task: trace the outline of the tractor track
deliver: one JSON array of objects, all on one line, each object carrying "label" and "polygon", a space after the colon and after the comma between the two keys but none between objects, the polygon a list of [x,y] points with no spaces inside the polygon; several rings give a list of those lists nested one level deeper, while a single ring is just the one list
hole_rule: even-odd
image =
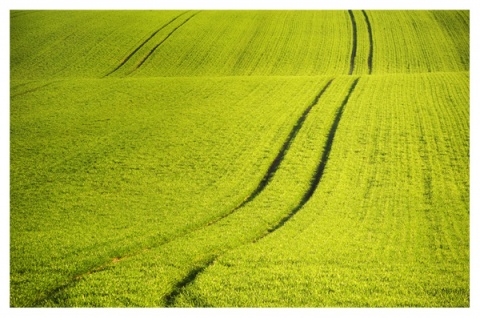
[{"label": "tractor track", "polygon": [[196,12],[184,21],[179,25],[172,30],[163,40],[150,50],[148,54],[137,64],[134,70],[129,73],[130,74],[132,73],[141,67],[149,58],[165,41],[176,31],[185,24],[191,19],[199,13],[200,12]]},{"label": "tractor track", "polygon": [[352,41],[352,49],[350,61],[350,66],[349,75],[352,75],[354,70],[355,64],[355,60],[357,48],[357,27],[354,15],[352,10],[348,10],[348,11],[350,17],[353,30],[352,33],[353,40]]},{"label": "tractor track", "polygon": [[[31,93],[42,89],[56,83],[56,82],[60,82],[58,81],[54,81],[47,83],[21,92],[14,94],[10,95],[11,99],[16,98],[16,97]],[[24,84],[20,86],[23,86],[28,84]]]},{"label": "tractor track", "polygon": [[187,13],[189,11],[186,11],[178,15],[162,26],[154,32],[144,41],[130,53],[127,57],[123,59],[119,65],[114,69],[105,75],[104,77],[108,77],[109,76],[118,70],[130,60],[141,48],[145,45],[157,34],[166,27],[172,23],[176,20],[181,16]]},{"label": "tractor track", "polygon": [[365,10],[362,10],[362,12],[364,16],[367,27],[367,29],[369,36],[369,48],[368,61],[368,65],[369,73],[367,74],[372,74],[373,62],[373,37],[371,25],[367,14]]},{"label": "tractor track", "polygon": [[261,239],[272,233],[280,228],[296,214],[310,199],[320,183],[323,176],[326,165],[328,161],[334,138],[340,121],[345,107],[359,80],[358,77],[352,84],[347,95],[343,101],[341,105],[337,111],[336,116],[332,125],[329,131],[328,136],[322,156],[318,166],[317,167],[313,179],[307,192],[303,196],[299,204],[288,214],[284,217],[274,226],[270,229],[265,234],[254,240],[254,242],[258,242]]},{"label": "tractor track", "polygon": [[248,203],[255,199],[264,189],[271,180],[277,171],[280,164],[283,160],[293,141],[302,127],[307,117],[311,110],[318,102],[320,98],[331,84],[333,80],[332,78],[315,97],[310,105],[306,108],[293,127],[289,134],[287,138],[284,142],[279,152],[275,158],[270,165],[267,171],[260,182],[252,193],[236,207],[226,214],[215,220],[210,222],[207,226],[212,225],[227,217]]},{"label": "tractor track", "polygon": [[[278,168],[290,146],[301,128],[311,110],[318,102],[321,97],[333,81],[335,79],[331,79],[320,91],[314,98],[311,104],[306,108],[293,127],[279,152],[271,164],[269,168],[257,187],[250,195],[237,206],[229,212],[214,220],[204,225],[190,231],[185,232],[165,240],[149,248],[156,248],[164,245],[181,238],[187,235],[206,228],[226,218],[231,215],[246,204],[254,199],[257,195],[261,193],[266,186],[271,180]],[[58,293],[74,285],[85,277],[96,272],[102,271],[112,264],[142,253],[144,250],[124,256],[123,256],[95,267],[83,273],[78,274],[63,284],[52,289],[44,296],[36,300],[33,306],[35,307],[39,306],[46,301],[52,298]],[[167,295],[165,299],[167,304],[173,304],[175,296],[180,293],[179,291],[192,282],[196,277],[200,273],[207,267],[211,265],[219,255],[211,260],[205,265],[197,268],[189,272],[184,279],[177,283],[171,293]]]},{"label": "tractor track", "polygon": [[[314,174],[313,179],[308,190],[304,194],[299,204],[289,213],[279,221],[276,225],[269,229],[262,235],[250,242],[254,244],[257,242],[280,228],[296,214],[310,199],[320,183],[327,163],[337,129],[345,107],[360,78],[356,78],[350,87],[348,93],[341,104],[337,111],[335,118],[329,131],[328,136],[321,159]],[[181,294],[184,289],[195,282],[196,278],[208,268],[215,263],[217,259],[223,255],[228,251],[226,251],[211,258],[202,266],[198,266],[192,270],[181,280],[176,284],[171,292],[164,297],[166,307],[174,307],[175,303],[176,297]],[[318,102],[320,97],[332,81],[332,79],[321,92],[317,96],[313,105]]]}]

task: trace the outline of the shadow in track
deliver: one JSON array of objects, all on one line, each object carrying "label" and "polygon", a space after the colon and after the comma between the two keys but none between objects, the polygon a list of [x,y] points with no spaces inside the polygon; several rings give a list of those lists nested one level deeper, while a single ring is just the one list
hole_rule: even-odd
[{"label": "shadow in track", "polygon": [[352,50],[350,62],[350,66],[349,75],[352,75],[354,70],[355,65],[355,61],[357,46],[357,27],[354,15],[352,10],[348,10],[350,17],[352,25],[353,31]]},{"label": "shadow in track", "polygon": [[369,36],[369,45],[368,64],[369,74],[372,74],[373,60],[373,37],[371,25],[367,14],[365,10],[362,10],[362,12],[364,16],[367,27],[368,32]]},{"label": "shadow in track", "polygon": [[[287,215],[283,218],[273,227],[264,234],[252,241],[252,243],[256,243],[261,239],[272,233],[280,228],[298,212],[309,200],[317,188],[322,178],[329,156],[335,135],[345,107],[360,78],[356,78],[350,87],[347,95],[338,110],[329,132],[325,147],[319,165],[318,165],[309,188],[307,192],[303,196],[299,204]],[[166,307],[174,307],[175,303],[176,297],[182,293],[183,289],[194,282],[196,278],[217,260],[222,255],[220,254],[215,256],[207,262],[202,267],[198,267],[189,272],[181,281],[176,284],[172,292],[165,296],[165,303]],[[329,85],[331,80],[322,91],[317,96],[312,104],[309,108],[313,107],[318,101],[320,97]],[[287,139],[287,144],[289,139]]]},{"label": "shadow in track", "polygon": [[309,200],[317,188],[320,183],[323,176],[326,165],[328,161],[334,138],[340,121],[345,107],[359,80],[358,77],[352,84],[347,95],[343,101],[337,112],[336,116],[332,125],[330,129],[323,154],[319,164],[315,172],[313,179],[307,192],[305,193],[300,202],[292,211],[278,222],[275,226],[268,230],[268,232],[263,235],[255,240],[254,242],[256,242],[280,228],[296,214]]},{"label": "shadow in track", "polygon": [[287,151],[289,150],[290,146],[301,128],[311,110],[318,102],[321,97],[330,85],[334,79],[331,79],[315,97],[311,104],[307,107],[295,124],[290,132],[288,136],[277,155],[269,167],[267,171],[255,190],[243,201],[241,203],[228,213],[213,221],[207,225],[211,225],[216,223],[230,215],[245,205],[253,200],[263,191],[266,186],[271,180],[278,169],[279,165],[283,160]]}]

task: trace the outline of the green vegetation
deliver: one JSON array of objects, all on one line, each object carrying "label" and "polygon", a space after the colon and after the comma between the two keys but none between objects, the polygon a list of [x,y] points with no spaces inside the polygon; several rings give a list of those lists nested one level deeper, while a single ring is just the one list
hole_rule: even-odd
[{"label": "green vegetation", "polygon": [[[422,75],[372,77],[361,80],[351,98],[339,126],[324,177],[318,190],[302,210],[281,231],[275,232],[254,244],[249,244],[228,253],[205,271],[178,299],[178,306],[277,306],[281,304],[288,307],[343,306],[389,307],[422,306],[469,306],[469,234],[464,232],[469,227],[468,202],[468,146],[469,131],[465,120],[468,116],[468,75],[460,74]],[[450,107],[450,97],[458,107]],[[402,94],[405,89],[413,94]]]},{"label": "green vegetation", "polygon": [[10,277],[11,307],[131,306],[234,307],[469,307],[469,14],[465,11],[11,11],[11,146]]}]

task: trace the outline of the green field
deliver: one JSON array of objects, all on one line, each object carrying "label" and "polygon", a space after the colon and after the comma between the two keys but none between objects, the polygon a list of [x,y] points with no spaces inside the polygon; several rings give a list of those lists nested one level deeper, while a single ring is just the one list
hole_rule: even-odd
[{"label": "green field", "polygon": [[469,11],[312,11],[10,11],[10,307],[470,307],[470,197],[469,166],[470,154]]}]

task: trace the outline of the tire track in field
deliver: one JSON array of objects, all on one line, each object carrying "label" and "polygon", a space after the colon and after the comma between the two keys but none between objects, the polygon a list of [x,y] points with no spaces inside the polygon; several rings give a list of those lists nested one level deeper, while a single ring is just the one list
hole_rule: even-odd
[{"label": "tire track in field", "polygon": [[[11,98],[12,99],[16,97],[40,90],[43,88],[47,87],[59,81],[53,81],[48,83],[29,89],[25,91],[14,94],[13,94],[10,96]],[[24,84],[20,86],[28,85],[29,84]],[[19,87],[18,85],[17,87]]]},{"label": "tire track in field", "polygon": [[368,64],[369,74],[372,74],[373,60],[373,37],[371,25],[367,14],[365,10],[362,10],[362,12],[364,16],[367,27],[367,29],[369,36],[369,45]]},{"label": "tire track in field", "polygon": [[[157,245],[149,247],[159,247],[181,238],[189,234],[213,225],[231,215],[239,209],[259,195],[272,179],[290,146],[301,128],[311,110],[318,102],[329,86],[330,86],[334,79],[331,79],[320,91],[314,98],[311,104],[306,108],[293,127],[279,152],[271,164],[269,168],[255,190],[244,200],[237,206],[229,212],[203,226],[197,228],[172,237],[163,241]],[[38,307],[59,293],[68,288],[73,286],[82,279],[87,276],[106,269],[114,263],[120,262],[124,259],[136,256],[145,250],[141,250],[112,260],[97,266],[85,272],[76,275],[70,278],[70,280],[48,291],[45,296],[41,297],[34,302],[33,307]],[[181,290],[195,280],[195,278],[215,261],[221,255],[217,255],[203,266],[197,267],[189,272],[182,280],[177,283],[171,293],[164,297],[168,307],[172,305],[176,296],[180,294]]]},{"label": "tire track in field", "polygon": [[348,10],[349,15],[350,17],[353,30],[352,34],[353,38],[352,43],[352,50],[350,62],[350,66],[349,75],[352,75],[354,70],[356,53],[357,49],[357,27],[354,15],[352,10]]},{"label": "tire track in field", "polygon": [[197,267],[193,269],[180,281],[176,284],[171,292],[164,297],[165,301],[165,307],[171,307],[174,305],[176,297],[181,293],[184,288],[190,284],[195,280],[197,276],[214,263],[214,262],[219,256],[210,259],[204,266]]},{"label": "tire track in field", "polygon": [[104,77],[107,77],[115,72],[128,62],[131,58],[159,32],[179,18],[181,16],[187,13],[189,11],[186,11],[178,15],[162,26],[154,32],[144,41],[130,53],[127,57],[123,59],[119,65],[114,69],[105,75]]},{"label": "tire track in field", "polygon": [[179,25],[172,30],[163,40],[154,47],[149,52],[136,66],[134,70],[127,74],[128,75],[132,73],[141,67],[152,54],[176,31],[185,24],[196,15],[200,12],[196,12]]},{"label": "tire track in field", "polygon": [[302,127],[307,117],[311,110],[318,102],[321,97],[333,81],[332,78],[324,87],[315,97],[312,102],[305,110],[294,125],[287,138],[284,142],[279,152],[275,158],[270,165],[267,171],[260,182],[252,193],[237,206],[228,213],[213,221],[207,224],[207,226],[212,225],[218,222],[232,214],[239,209],[256,198],[264,189],[267,185],[272,179],[278,169],[279,165],[283,160],[293,141]]},{"label": "tire track in field", "polygon": [[334,138],[340,121],[345,107],[359,80],[357,77],[350,87],[347,95],[338,109],[335,118],[329,131],[328,136],[322,156],[318,166],[317,167],[313,179],[307,192],[303,196],[299,204],[288,214],[283,218],[274,226],[270,229],[265,234],[254,240],[254,243],[272,233],[280,228],[296,214],[310,199],[320,183],[323,176],[326,165],[328,161]]},{"label": "tire track in field", "polygon": [[[337,111],[335,118],[329,131],[323,154],[314,174],[313,179],[308,190],[304,194],[299,204],[289,213],[284,217],[274,226],[265,233],[252,241],[253,244],[282,227],[288,221],[308,202],[320,183],[329,157],[335,135],[345,107],[350,97],[358,83],[359,78],[356,78],[350,87],[348,93],[341,104]],[[223,252],[208,260],[203,266],[197,267],[190,271],[182,280],[177,283],[171,292],[164,297],[166,307],[173,307],[177,296],[181,294],[183,290],[194,282],[198,275],[204,272],[209,267],[214,264],[219,257],[220,257],[227,252]],[[331,80],[321,92],[316,96],[314,105],[316,104],[323,93],[333,80]]]}]

